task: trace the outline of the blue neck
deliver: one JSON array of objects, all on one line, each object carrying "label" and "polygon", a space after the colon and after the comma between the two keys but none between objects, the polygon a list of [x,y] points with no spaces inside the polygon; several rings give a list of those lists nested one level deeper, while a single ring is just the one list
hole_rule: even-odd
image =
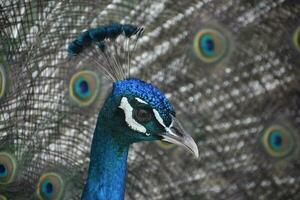
[{"label": "blue neck", "polygon": [[100,113],[98,120],[95,131],[93,137],[91,152],[91,157],[89,169],[88,177],[82,196],[82,200],[123,200],[125,192],[125,186],[127,163],[127,159],[129,144],[123,143],[114,138],[110,128],[106,126],[105,120],[101,118],[101,114]]}]

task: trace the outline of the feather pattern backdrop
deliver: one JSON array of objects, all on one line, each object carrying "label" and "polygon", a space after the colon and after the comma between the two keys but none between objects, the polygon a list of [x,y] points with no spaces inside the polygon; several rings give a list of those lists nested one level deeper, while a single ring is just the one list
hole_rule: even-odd
[{"label": "feather pattern backdrop", "polygon": [[[130,62],[132,76],[141,76],[157,85],[165,92],[177,109],[178,116],[196,140],[199,150],[200,159],[186,156],[186,152],[172,145],[159,142],[136,144],[130,149],[126,195],[126,199],[185,199],[300,199],[299,145],[300,111],[299,81],[300,51],[300,4],[295,0],[258,0],[252,1],[234,0],[138,1],[133,0],[93,1],[68,0],[56,1],[0,0],[0,7],[0,162],[0,199],[79,199],[86,179],[92,135],[100,108],[108,90],[109,82],[91,60],[78,59],[70,60],[67,51],[68,44],[82,32],[112,22],[129,23],[145,27],[145,31],[136,44]],[[88,99],[74,95],[74,82],[81,76],[85,77],[93,87],[92,94]],[[50,198],[42,194],[49,180],[55,183],[56,194]]]}]

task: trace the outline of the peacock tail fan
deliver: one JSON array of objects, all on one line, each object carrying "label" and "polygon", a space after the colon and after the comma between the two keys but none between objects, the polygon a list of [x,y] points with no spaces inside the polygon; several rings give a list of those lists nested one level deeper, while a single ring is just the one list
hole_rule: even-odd
[{"label": "peacock tail fan", "polygon": [[[120,79],[127,76],[140,77],[158,86],[169,97],[176,108],[177,115],[196,139],[201,157],[197,160],[187,156],[185,151],[172,145],[158,142],[137,144],[130,150],[126,195],[128,199],[299,199],[299,127],[299,105],[300,7],[296,0],[271,0],[249,1],[234,0],[139,1],[126,0],[106,1],[10,1],[0,0],[0,7],[0,166],[0,199],[79,199],[82,191],[88,168],[91,141],[99,110],[111,85],[109,74],[98,67],[100,62],[107,70],[110,64],[119,68],[111,68],[110,74],[119,74],[110,79]],[[130,36],[138,31],[121,32],[115,39],[110,38],[104,43],[95,40],[101,38],[101,27],[112,24],[131,25],[145,28],[143,34]],[[109,54],[102,53],[104,48]]]}]

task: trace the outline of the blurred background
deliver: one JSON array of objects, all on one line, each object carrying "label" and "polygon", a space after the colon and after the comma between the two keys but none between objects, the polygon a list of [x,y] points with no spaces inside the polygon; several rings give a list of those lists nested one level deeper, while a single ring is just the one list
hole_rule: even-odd
[{"label": "blurred background", "polygon": [[[196,159],[182,148],[161,142],[134,144],[129,152],[126,200],[231,200],[258,199],[275,200],[300,199],[300,163],[299,159],[300,137],[300,90],[300,2],[296,0],[150,0],[102,0],[0,0],[0,152],[8,151],[14,155],[20,165],[12,182],[2,178],[0,173],[0,199],[31,199],[40,177],[49,170],[54,170],[61,174],[65,182],[62,199],[80,199],[87,172],[91,140],[99,110],[111,84],[91,62],[80,58],[72,62],[68,58],[67,47],[82,31],[113,22],[125,24],[129,23],[144,27],[145,31],[136,43],[130,63],[132,76],[141,77],[159,87],[171,100],[177,111],[177,116],[196,141],[199,149],[200,157]],[[96,84],[92,99],[85,103],[70,95],[71,79],[86,71],[92,72]]]}]

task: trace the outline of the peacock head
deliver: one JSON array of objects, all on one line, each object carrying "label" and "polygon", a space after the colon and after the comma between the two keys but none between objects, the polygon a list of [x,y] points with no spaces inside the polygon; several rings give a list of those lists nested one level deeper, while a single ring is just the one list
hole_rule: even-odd
[{"label": "peacock head", "polygon": [[198,151],[197,146],[191,136],[186,133],[177,119],[173,106],[164,94],[156,87],[151,84],[138,79],[128,79],[124,80],[121,80],[114,83],[113,89],[103,108],[104,110],[109,109],[102,117],[106,118],[104,126],[109,127],[116,138],[122,142],[129,143],[144,141],[160,140],[179,145],[185,147],[197,157],[198,157]]},{"label": "peacock head", "polygon": [[[130,144],[135,142],[146,141],[160,140],[183,146],[193,153],[198,157],[198,149],[196,144],[190,135],[186,134],[182,127],[175,117],[175,112],[173,107],[170,102],[160,90],[151,84],[138,79],[134,79],[130,78],[130,66],[131,50],[130,46],[136,46],[136,43],[143,33],[143,28],[128,24],[123,24],[113,23],[85,31],[69,45],[68,50],[71,57],[80,54],[88,55],[94,61],[95,65],[104,71],[106,76],[114,81],[112,92],[102,107],[99,117],[101,127],[105,128],[110,131],[114,138],[121,143]],[[124,43],[128,48],[123,54],[121,47],[119,52],[116,48],[117,37],[123,35]],[[121,57],[125,61],[121,67],[117,60]],[[113,63],[108,60],[112,57]],[[92,55],[86,53],[88,50]],[[132,45],[127,44],[133,41]],[[124,44],[118,44],[119,47]],[[94,43],[97,45],[90,45]],[[125,69],[122,68],[124,65]]]}]

